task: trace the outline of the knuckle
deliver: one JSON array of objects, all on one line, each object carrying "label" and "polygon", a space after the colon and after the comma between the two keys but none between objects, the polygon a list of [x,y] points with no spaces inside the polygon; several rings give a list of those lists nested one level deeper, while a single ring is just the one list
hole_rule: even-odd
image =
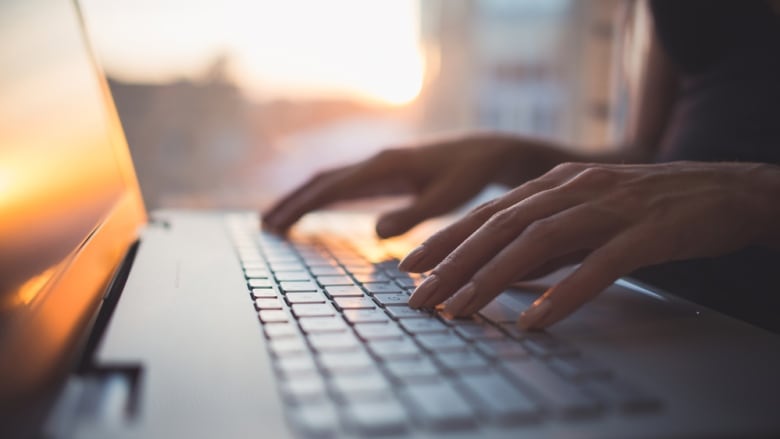
[{"label": "knuckle", "polygon": [[493,214],[485,225],[492,230],[507,230],[512,229],[516,221],[516,215],[512,209],[505,209]]},{"label": "knuckle", "polygon": [[524,233],[528,239],[537,240],[545,240],[543,241],[553,240],[558,231],[558,222],[549,217],[536,220],[526,228]]},{"label": "knuckle", "polygon": [[582,168],[582,164],[574,162],[565,162],[557,165],[550,170],[547,174],[556,174],[554,175],[563,174],[570,174],[574,172],[580,171]]},{"label": "knuckle", "polygon": [[380,151],[373,156],[372,161],[376,162],[385,163],[394,163],[404,159],[407,152],[404,148],[387,148]]},{"label": "knuckle", "polygon": [[580,172],[576,177],[576,182],[591,185],[606,185],[615,183],[618,175],[616,171],[605,167],[597,166],[589,167]]},{"label": "knuckle", "polygon": [[333,170],[328,169],[330,170],[321,170],[315,173],[309,180],[309,182],[314,183],[319,182],[327,178],[332,175],[333,175]]},{"label": "knuckle", "polygon": [[479,223],[483,223],[496,213],[499,209],[499,204],[498,200],[491,200],[480,205],[475,208],[468,214],[468,218],[470,222]]}]

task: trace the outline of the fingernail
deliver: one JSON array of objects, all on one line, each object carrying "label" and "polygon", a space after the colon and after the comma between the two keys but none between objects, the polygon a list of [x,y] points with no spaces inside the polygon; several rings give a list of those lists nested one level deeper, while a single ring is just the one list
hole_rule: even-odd
[{"label": "fingernail", "polygon": [[545,298],[541,298],[534,302],[532,306],[525,310],[520,316],[518,321],[518,325],[521,329],[526,330],[534,329],[536,324],[545,319],[552,309],[551,301]]},{"label": "fingernail", "polygon": [[419,262],[424,254],[425,250],[423,246],[421,245],[412,250],[408,255],[404,257],[402,261],[399,263],[398,268],[403,271],[412,271]]},{"label": "fingernail", "polygon": [[458,313],[462,311],[472,300],[475,294],[475,288],[474,283],[470,282],[458,290],[446,304],[444,308],[444,311],[454,316],[458,316]]},{"label": "fingernail", "polygon": [[415,308],[420,307],[432,293],[434,293],[438,286],[439,278],[435,275],[431,275],[426,278],[414,291],[410,297],[408,303],[409,306]]},{"label": "fingernail", "polygon": [[394,232],[396,228],[396,222],[389,218],[381,218],[377,223],[375,228],[377,235],[383,238],[386,238],[394,235]]}]

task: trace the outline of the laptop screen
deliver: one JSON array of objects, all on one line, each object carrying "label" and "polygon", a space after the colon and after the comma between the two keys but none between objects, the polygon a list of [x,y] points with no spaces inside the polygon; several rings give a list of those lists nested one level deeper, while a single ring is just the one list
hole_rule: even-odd
[{"label": "laptop screen", "polygon": [[[130,221],[127,212],[122,213],[123,228],[113,226],[129,198],[139,199],[129,155],[105,83],[90,54],[76,7],[66,0],[3,2],[0,9],[0,145],[0,335],[0,356],[7,358],[9,346],[17,344],[13,339],[44,335],[56,345],[70,335],[75,323],[83,320],[87,305],[95,305],[99,287],[105,285],[144,214],[140,201],[132,201]],[[105,238],[100,262],[87,267],[83,265],[90,257],[84,256],[102,230],[112,230],[113,237]],[[49,311],[55,302],[68,305],[59,307],[59,315]],[[79,272],[82,282],[75,282],[72,273]]]}]

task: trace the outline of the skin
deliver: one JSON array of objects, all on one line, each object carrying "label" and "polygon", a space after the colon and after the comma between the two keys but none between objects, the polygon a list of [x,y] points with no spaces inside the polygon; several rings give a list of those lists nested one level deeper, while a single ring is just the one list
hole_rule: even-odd
[{"label": "skin", "polygon": [[401,269],[416,272],[432,270],[429,277],[415,291],[409,301],[411,307],[433,307],[445,302],[444,311],[454,316],[466,316],[478,311],[512,283],[575,262],[581,263],[577,269],[544,294],[520,318],[519,323],[524,329],[544,328],[564,318],[620,277],[644,266],[673,260],[717,256],[755,244],[780,248],[778,221],[780,217],[780,167],[761,164],[677,162],[657,165],[610,165],[566,163],[474,210],[460,220],[433,235],[401,262]]},{"label": "skin", "polygon": [[430,237],[399,264],[402,270],[432,273],[415,291],[408,302],[411,307],[433,307],[444,303],[444,310],[455,316],[467,316],[479,310],[514,281],[536,277],[571,263],[582,263],[576,270],[544,294],[520,316],[518,323],[524,329],[544,328],[564,318],[623,275],[643,266],[674,260],[721,255],[753,244],[780,248],[780,167],[758,164],[677,162],[657,165],[640,165],[655,156],[677,96],[680,77],[652,40],[641,81],[634,87],[637,104],[630,125],[629,143],[608,153],[588,154],[573,152],[581,150],[521,137],[483,133],[443,139],[412,147],[388,149],[364,162],[320,173],[264,213],[264,229],[283,234],[304,214],[342,200],[394,194],[414,194],[414,201],[404,208],[381,215],[375,230],[381,238],[402,234],[423,220],[449,212],[475,196],[490,182],[516,188],[467,214],[460,220]]}]

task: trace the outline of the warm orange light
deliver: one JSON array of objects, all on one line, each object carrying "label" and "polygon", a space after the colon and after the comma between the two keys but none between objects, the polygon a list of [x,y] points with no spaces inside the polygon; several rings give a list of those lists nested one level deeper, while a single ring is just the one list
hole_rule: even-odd
[{"label": "warm orange light", "polygon": [[231,58],[233,76],[251,97],[263,100],[278,98],[349,98],[390,105],[402,105],[413,101],[419,95],[423,81],[424,63],[420,48],[418,0],[286,0],[227,0],[217,3],[194,3],[190,1],[107,3],[96,0],[83,0],[82,4],[107,71],[125,80],[159,82],[183,76],[197,76],[211,60],[222,52]]}]

